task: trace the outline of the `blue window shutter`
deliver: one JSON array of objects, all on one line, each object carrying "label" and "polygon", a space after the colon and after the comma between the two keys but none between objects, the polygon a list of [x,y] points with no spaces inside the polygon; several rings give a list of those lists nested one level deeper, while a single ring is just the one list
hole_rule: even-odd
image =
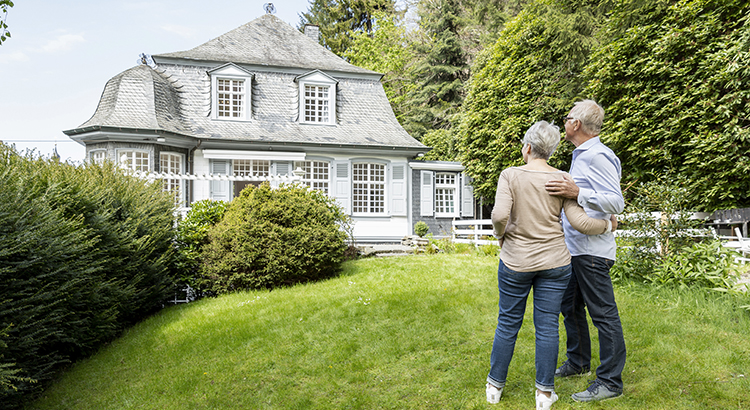
[{"label": "blue window shutter", "polygon": [[471,177],[463,173],[460,175],[461,181],[461,217],[474,217],[474,206],[473,187],[471,184]]},{"label": "blue window shutter", "polygon": [[351,163],[348,161],[332,161],[333,187],[333,195],[337,202],[343,209],[345,214],[350,215],[351,213],[351,189],[352,185],[351,170]]},{"label": "blue window shutter", "polygon": [[433,179],[434,173],[430,171],[421,171],[420,174],[420,216],[434,216],[434,183]]},{"label": "blue window shutter", "polygon": [[390,213],[394,216],[406,216],[407,214],[406,164],[396,164],[391,166],[391,185],[390,190],[391,200]]},{"label": "blue window shutter", "polygon": [[[214,200],[220,200],[228,202],[231,200],[231,181],[215,180],[211,180],[210,197]],[[231,160],[211,160],[211,174],[216,175],[227,175],[230,173],[231,165]]]}]

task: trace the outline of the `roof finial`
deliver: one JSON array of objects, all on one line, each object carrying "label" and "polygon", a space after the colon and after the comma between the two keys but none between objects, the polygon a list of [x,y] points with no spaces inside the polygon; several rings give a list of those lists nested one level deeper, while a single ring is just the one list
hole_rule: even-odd
[{"label": "roof finial", "polygon": [[274,3],[265,3],[263,7],[266,12],[266,14],[275,14],[276,10],[274,5],[272,4]]}]

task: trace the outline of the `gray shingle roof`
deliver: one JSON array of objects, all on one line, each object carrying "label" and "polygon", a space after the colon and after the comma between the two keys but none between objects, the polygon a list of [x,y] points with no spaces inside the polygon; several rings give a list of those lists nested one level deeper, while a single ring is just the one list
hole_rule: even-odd
[{"label": "gray shingle roof", "polygon": [[[385,148],[425,149],[426,147],[406,133],[396,119],[378,77],[341,75],[343,71],[353,73],[373,73],[347,63],[298,31],[272,15],[265,15],[237,29],[186,52],[162,54],[170,58],[154,69],[146,65],[134,67],[112,78],[106,85],[96,112],[92,118],[76,129],[65,131],[69,135],[85,133],[96,127],[166,131],[190,137],[215,140],[294,144],[349,145]],[[211,81],[206,66],[195,60],[206,60],[246,64],[253,74],[251,99],[252,117],[249,121],[216,120],[211,117]],[[301,124],[298,120],[300,97],[296,78],[300,68],[322,70],[337,80],[336,125]],[[263,65],[268,68],[258,71],[252,70],[252,65]],[[296,67],[296,73],[274,68]],[[272,34],[265,36],[263,29]]]},{"label": "gray shingle roof", "polygon": [[280,19],[270,14],[266,14],[240,27],[187,51],[175,52],[155,55],[155,57],[169,57],[204,61],[223,62],[269,66],[342,71],[356,73],[376,73],[350,64]]},{"label": "gray shingle roof", "polygon": [[97,109],[91,119],[84,123],[79,128],[94,126],[160,130],[183,134],[190,134],[190,129],[183,122],[180,115],[180,99],[179,94],[171,82],[161,73],[144,64],[129,69],[119,74],[108,81],[103,92]]}]

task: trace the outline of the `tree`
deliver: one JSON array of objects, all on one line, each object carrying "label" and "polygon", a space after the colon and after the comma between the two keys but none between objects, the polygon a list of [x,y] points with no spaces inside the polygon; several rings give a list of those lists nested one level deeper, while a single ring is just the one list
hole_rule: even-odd
[{"label": "tree", "polygon": [[605,108],[607,113],[603,139],[622,159],[624,184],[653,181],[661,177],[674,178],[684,176],[696,209],[711,210],[750,206],[750,106],[750,3],[743,0],[681,0],[676,2],[623,0],[614,9],[605,31],[606,44],[594,55],[586,73],[588,84],[587,93],[594,95]]},{"label": "tree", "polygon": [[336,54],[343,57],[352,44],[354,34],[358,32],[364,32],[371,36],[375,24],[374,17],[374,12],[382,12],[388,14],[395,14],[395,0],[312,0],[309,10],[300,16],[300,28],[307,24],[313,24],[319,26],[322,44]]},{"label": "tree", "polygon": [[8,9],[14,6],[14,3],[10,0],[0,0],[0,14],[2,14],[2,19],[0,19],[0,45],[9,38],[11,37],[11,33],[6,29],[8,29],[7,22],[7,15]]},{"label": "tree", "polygon": [[[507,24],[494,46],[482,53],[476,63],[467,99],[464,103],[457,132],[462,161],[473,181],[475,195],[492,200],[495,194],[497,179],[503,168],[522,164],[520,141],[528,127],[538,120],[553,121],[566,113],[584,86],[580,73],[588,60],[591,50],[596,44],[596,9],[583,6],[573,7],[572,2],[556,0],[539,0],[530,3],[512,20]],[[568,170],[570,154],[569,144],[562,144],[550,164]]]},{"label": "tree", "polygon": [[343,54],[352,64],[384,74],[382,82],[386,95],[397,118],[401,121],[405,110],[405,98],[416,86],[411,80],[410,69],[413,64],[415,53],[411,45],[411,39],[408,35],[403,17],[397,14],[387,14],[383,12],[377,12],[373,15],[375,23],[371,33],[361,31],[354,33],[351,47]]}]

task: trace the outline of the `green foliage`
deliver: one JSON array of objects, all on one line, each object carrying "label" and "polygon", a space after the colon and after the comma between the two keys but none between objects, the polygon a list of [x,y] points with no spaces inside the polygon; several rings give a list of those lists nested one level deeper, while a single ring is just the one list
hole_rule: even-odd
[{"label": "green foliage", "polygon": [[612,270],[612,275],[615,280],[632,279],[650,284],[686,287],[693,286],[727,290],[731,289],[738,273],[732,250],[723,247],[719,241],[713,240],[708,231],[696,228],[701,221],[690,218],[692,213],[688,212],[689,192],[682,179],[667,182],[655,181],[639,184],[635,189],[636,195],[633,203],[626,208],[628,217],[617,227],[621,234],[618,240],[618,262]]},{"label": "green foliage", "polygon": [[344,55],[354,65],[384,74],[381,82],[396,117],[401,121],[406,108],[405,101],[406,96],[418,86],[411,80],[410,71],[415,57],[415,53],[412,46],[412,39],[408,36],[404,19],[396,14],[387,14],[383,12],[376,12],[373,16],[375,21],[372,32],[359,31],[354,33],[352,44]]},{"label": "green foliage", "polygon": [[[11,390],[17,391],[18,389],[15,385],[15,383],[23,382],[28,383],[37,383],[33,379],[15,376],[22,370],[14,367],[16,363],[0,363],[0,392]],[[4,330],[0,330],[0,353],[9,347],[7,345],[2,339],[8,336],[7,332],[11,328],[12,324],[7,326]],[[4,355],[0,354],[0,361]]]},{"label": "green foliage", "polygon": [[395,11],[395,0],[362,0],[354,2],[338,0],[311,0],[308,11],[300,14],[300,28],[307,24],[313,24],[319,26],[321,44],[339,56],[344,56],[352,45],[355,33],[362,32],[372,36],[375,23],[375,13],[380,12],[392,15]]},{"label": "green foliage", "polygon": [[7,17],[8,9],[14,6],[14,3],[10,0],[0,0],[0,12],[2,15],[0,21],[0,45],[9,38],[11,37],[11,33],[7,30],[8,28],[6,21],[7,21]]},{"label": "green foliage", "polygon": [[[492,200],[495,194],[497,179],[502,169],[522,164],[520,141],[528,127],[538,120],[552,121],[567,113],[576,97],[584,86],[580,74],[597,42],[594,36],[596,27],[595,8],[588,9],[586,4],[575,6],[564,1],[552,0],[538,0],[530,3],[511,21],[505,27],[498,41],[478,58],[457,131],[462,160],[467,172],[474,180],[474,195]],[[569,144],[562,144],[551,160],[551,165],[567,169],[571,150]]]},{"label": "green foliage", "polygon": [[[118,334],[127,326],[160,308],[171,286],[168,271],[172,259],[173,205],[170,196],[161,192],[160,184],[152,184],[125,176],[112,164],[98,165],[90,164],[82,167],[20,155],[4,145],[0,145],[0,329],[8,328],[4,358],[18,369],[17,390],[1,391],[0,398],[6,408],[13,408],[24,395],[37,391],[65,364],[89,354]],[[40,384],[30,385],[29,379],[39,380]]]},{"label": "green foliage", "polygon": [[700,209],[709,210],[750,206],[750,118],[750,26],[749,21],[750,3],[743,0],[683,0],[671,2],[657,1],[622,0],[615,3],[611,17],[603,33],[604,46],[596,52],[586,70],[588,85],[586,93],[593,95],[608,110],[603,139],[622,159],[624,183],[653,180],[659,176],[684,176],[689,190],[693,192],[691,204]]},{"label": "green foliage", "polygon": [[207,199],[193,203],[184,220],[180,221],[177,229],[176,238],[178,256],[176,264],[175,282],[180,285],[185,284],[198,290],[197,279],[200,262],[200,249],[209,242],[208,235],[210,228],[217,224],[223,217],[227,207],[227,203],[223,201],[215,201]]},{"label": "green foliage", "polygon": [[414,226],[414,231],[418,236],[423,237],[427,234],[429,230],[429,226],[423,221],[418,221]]},{"label": "green foliage", "polygon": [[338,273],[346,248],[346,231],[349,220],[334,200],[319,191],[293,185],[285,185],[273,190],[267,182],[258,187],[248,187],[231,202],[222,220],[209,230],[209,244],[203,247],[201,273],[198,288],[218,293],[223,293],[248,289],[272,288],[291,285],[331,277]]}]

